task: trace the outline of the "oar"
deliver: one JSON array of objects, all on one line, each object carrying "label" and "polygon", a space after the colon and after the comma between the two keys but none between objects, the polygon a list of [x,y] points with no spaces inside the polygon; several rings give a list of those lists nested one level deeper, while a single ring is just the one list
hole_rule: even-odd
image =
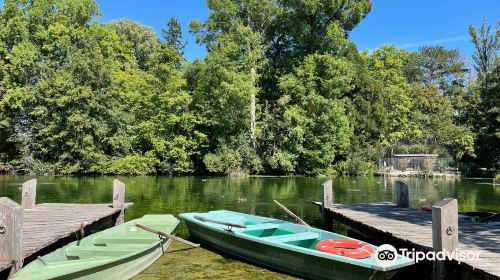
[{"label": "oar", "polygon": [[289,215],[296,219],[298,223],[309,227],[311,226],[308,224],[295,214],[283,205],[276,200],[273,200],[279,207]]},{"label": "oar", "polygon": [[209,222],[224,225],[229,227],[242,228],[248,228],[244,225],[240,224],[232,223],[221,221],[210,219],[205,217],[199,216],[198,217],[197,215],[193,217],[196,219],[205,222]]},{"label": "oar", "polygon": [[193,243],[189,241],[183,239],[176,236],[159,231],[149,227],[138,224],[135,224],[137,227],[150,232],[160,235],[179,242],[183,243],[196,248],[201,246],[200,245],[200,244]]}]

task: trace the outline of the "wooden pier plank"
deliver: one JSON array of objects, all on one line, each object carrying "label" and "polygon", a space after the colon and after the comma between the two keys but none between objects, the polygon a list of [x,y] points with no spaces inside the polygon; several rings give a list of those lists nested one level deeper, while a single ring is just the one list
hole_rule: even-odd
[{"label": "wooden pier plank", "polygon": [[12,262],[10,261],[0,261],[0,272],[11,267],[12,266]]},{"label": "wooden pier plank", "polygon": [[[45,203],[36,205],[33,209],[24,209],[23,254],[24,258],[28,257],[46,247],[72,234],[79,232],[81,228],[103,219],[121,211],[121,209],[113,208],[111,204],[77,204],[55,203]],[[132,203],[126,203],[125,208],[131,207]]]},{"label": "wooden pier plank", "polygon": [[[398,208],[393,203],[387,202],[381,203],[365,203],[350,205],[335,204],[328,208],[335,218],[339,218],[345,221],[349,221],[348,226],[356,225],[400,240],[404,242],[410,243],[425,250],[432,250],[432,214],[418,209],[402,208]],[[478,252],[480,256],[478,260],[469,260],[463,263],[476,270],[480,270],[497,278],[500,278],[500,227],[486,224],[476,223],[465,221],[459,221],[459,238],[458,249]],[[316,205],[321,206],[322,202],[315,202]]]}]

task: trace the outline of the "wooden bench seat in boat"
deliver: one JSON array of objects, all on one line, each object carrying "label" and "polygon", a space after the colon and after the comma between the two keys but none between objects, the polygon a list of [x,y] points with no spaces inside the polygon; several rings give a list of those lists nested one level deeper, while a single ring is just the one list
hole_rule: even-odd
[{"label": "wooden bench seat in boat", "polygon": [[134,252],[137,250],[122,248],[117,248],[102,246],[72,246],[66,249],[66,255],[69,257],[78,257],[82,258],[91,257],[114,257],[126,255]]},{"label": "wooden bench seat in boat", "polygon": [[263,240],[275,242],[288,242],[304,240],[316,239],[319,238],[319,234],[314,232],[301,232],[303,233],[299,233],[280,235],[276,236],[262,237],[261,239]]},{"label": "wooden bench seat in boat", "polygon": [[261,224],[247,225],[247,229],[246,227],[243,231],[250,230],[259,230],[272,229],[279,228],[280,226],[280,224],[274,223],[263,223]]},{"label": "wooden bench seat in boat", "polygon": [[136,237],[116,236],[101,236],[93,238],[93,242],[95,245],[116,244],[150,244],[156,242],[160,240],[158,237],[152,238],[146,238],[148,237],[140,238]]}]

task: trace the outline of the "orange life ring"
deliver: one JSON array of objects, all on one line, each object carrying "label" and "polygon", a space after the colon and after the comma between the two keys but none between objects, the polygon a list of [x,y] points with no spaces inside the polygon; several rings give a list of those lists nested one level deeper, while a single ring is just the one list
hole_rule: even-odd
[{"label": "orange life ring", "polygon": [[365,242],[355,240],[341,239],[330,239],[319,242],[315,248],[323,252],[334,254],[351,258],[360,259],[367,258],[374,254],[374,248],[369,244]]}]

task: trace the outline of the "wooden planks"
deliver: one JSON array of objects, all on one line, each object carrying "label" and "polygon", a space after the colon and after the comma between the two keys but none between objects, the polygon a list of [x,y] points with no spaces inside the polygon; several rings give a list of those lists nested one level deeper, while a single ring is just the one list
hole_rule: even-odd
[{"label": "wooden planks", "polygon": [[[28,257],[42,249],[56,242],[61,239],[78,232],[84,227],[121,211],[121,208],[114,208],[108,204],[75,204],[53,203],[37,204],[34,208],[24,210],[23,239],[23,245],[22,252],[24,258]],[[127,203],[124,208],[130,207],[131,203]]]},{"label": "wooden planks", "polygon": [[132,203],[125,203],[125,184],[118,180],[114,180],[113,191],[113,204],[82,204],[48,203],[36,205],[36,192],[37,180],[33,179],[24,183],[22,187],[22,201],[20,205],[6,197],[0,197],[0,278],[4,278],[20,269],[24,262],[28,263],[39,255],[47,254],[55,248],[66,244],[84,235],[86,230],[95,231],[109,226],[111,221],[116,224],[124,223],[124,210],[132,205]]},{"label": "wooden planks", "polygon": [[22,228],[23,220],[23,211],[21,206],[7,197],[1,197],[0,200],[0,262],[5,263],[3,264],[11,263],[13,267],[12,273],[17,272],[22,266],[22,240],[23,232]]},{"label": "wooden planks", "polygon": [[[368,203],[349,205],[345,205],[335,204],[328,208],[334,218],[349,226],[369,232],[395,239],[405,244],[409,244],[425,251],[431,251],[433,246],[432,231],[432,214],[421,210],[406,208],[399,208],[395,205],[389,202],[384,202],[380,203]],[[458,221],[458,250],[479,252],[479,260],[469,260],[460,264],[476,270],[481,270],[493,279],[500,279],[500,227],[486,224],[476,223],[465,221]],[[322,202],[315,202],[316,205],[321,206]]]},{"label": "wooden planks", "polygon": [[12,266],[12,262],[10,261],[0,261],[0,272],[11,267]]}]

